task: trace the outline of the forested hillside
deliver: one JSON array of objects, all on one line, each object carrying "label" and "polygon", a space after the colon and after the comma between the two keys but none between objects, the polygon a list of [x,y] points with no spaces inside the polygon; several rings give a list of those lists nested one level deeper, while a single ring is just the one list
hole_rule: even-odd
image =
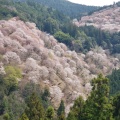
[{"label": "forested hillside", "polygon": [[80,27],[80,30],[85,31],[83,32],[93,40],[90,41],[94,41],[89,44],[88,43],[88,47],[91,47],[96,45],[100,46],[104,49],[109,49],[109,50],[111,54],[120,53],[120,32],[111,33],[108,31],[104,31],[100,29],[96,28],[93,26],[83,26],[85,27]]},{"label": "forested hillside", "polygon": [[[76,18],[77,17],[78,18],[83,15],[87,15],[88,13],[93,11],[99,8],[100,7],[90,6],[89,6],[77,4],[72,3],[66,0],[34,0],[34,2],[40,3],[49,7],[51,7],[63,13],[68,16],[70,16],[72,18]],[[18,1],[28,1],[26,0],[15,0]]]},{"label": "forested hillside", "polygon": [[50,7],[42,5],[33,1],[21,2],[14,2],[10,0],[0,0],[0,70],[0,120],[120,120],[120,96],[119,92],[120,68],[120,57],[116,58],[114,54],[115,52],[119,57],[120,50],[119,46],[120,42],[120,33],[112,33],[103,31],[92,26],[86,26],[79,28],[70,22],[70,18]]},{"label": "forested hillside", "polygon": [[4,0],[6,1],[0,0],[1,9],[0,14],[0,18],[3,19],[12,18],[10,17],[19,16],[22,20],[26,21],[30,21],[36,23],[38,28],[48,32],[51,33],[56,31],[54,30],[58,30],[60,26],[64,25],[64,24],[70,20],[70,19],[66,17],[66,16],[61,13],[57,11],[52,9],[53,8],[46,7],[40,4],[38,4],[34,2],[13,2],[10,0]]},{"label": "forested hillside", "polygon": [[80,22],[75,21],[74,24],[80,28],[80,30],[84,31],[85,34],[89,37],[90,37],[92,42],[91,42],[86,46],[90,46],[91,47],[96,45],[100,46],[104,49],[109,49],[112,54],[119,53],[120,53],[120,17],[119,19],[120,15],[119,13],[120,9],[120,2],[114,4],[109,6],[105,6],[94,12],[86,16],[84,16],[78,21]]},{"label": "forested hillside", "polygon": [[114,97],[113,98],[109,96],[109,80],[101,75],[99,75],[98,78],[93,79],[92,81],[92,85],[93,87],[90,95],[87,99],[86,101],[82,101],[84,100],[80,97],[77,99],[76,100],[73,106],[71,109],[70,113],[68,115],[67,120],[119,120],[120,118],[120,94],[119,94]]},{"label": "forested hillside", "polygon": [[19,16],[22,20],[27,21],[31,21],[35,23],[36,23],[37,27],[41,30],[51,34],[60,42],[61,42],[67,45],[71,50],[75,50],[77,52],[84,52],[84,53],[88,51],[92,48],[95,48],[96,46],[100,46],[104,49],[109,49],[112,54],[114,53],[118,53],[120,52],[119,48],[120,44],[120,33],[114,33],[114,34],[107,32],[101,30],[90,26],[86,26],[79,28],[77,26],[73,25],[69,18],[66,17],[66,16],[59,12],[51,8],[43,6],[34,2],[15,2],[13,3],[7,0],[3,1],[1,0],[0,3],[1,7],[0,16],[1,19],[5,19],[10,18],[15,16]]},{"label": "forested hillside", "polygon": [[112,74],[107,76],[110,80],[110,94],[113,95],[114,95],[120,92],[120,69],[116,70],[117,69],[113,70]]},{"label": "forested hillside", "polygon": [[119,25],[120,21],[120,15],[119,13],[120,9],[119,2],[110,6],[108,6],[100,10],[95,12],[90,15],[89,15],[82,17],[79,21],[78,26],[85,26],[83,25],[91,26],[89,25],[93,26],[92,25],[96,27],[97,28],[101,29],[102,30],[108,31],[112,33],[113,32],[120,32],[120,23]]},{"label": "forested hillside", "polygon": [[52,34],[57,38],[59,42],[65,43],[72,51],[73,49],[78,52],[82,51],[86,51],[91,50],[89,49],[96,46],[94,45],[92,45],[87,47],[86,44],[90,44],[92,42],[89,36],[88,38],[85,33],[79,30],[79,28],[72,24],[72,23],[69,18],[66,17],[66,16],[59,12],[48,7],[43,6],[34,2],[14,2],[6,0],[4,1],[0,0],[1,9],[0,14],[0,18],[3,19],[7,19],[12,17],[19,16],[22,20],[26,21],[30,21],[36,23],[36,24],[39,29],[51,34]]},{"label": "forested hillside", "polygon": [[[31,82],[38,86],[41,92],[37,93],[39,98],[43,100],[45,108],[52,104],[56,111],[60,106],[65,106],[64,112],[58,112],[58,116],[60,116],[68,113],[70,108],[73,104],[74,100],[79,96],[82,96],[85,100],[91,91],[91,87],[90,82],[92,78],[97,77],[97,74],[102,73],[105,75],[110,74],[114,68],[115,69],[120,68],[120,63],[118,59],[109,55],[109,53],[101,48],[98,48],[91,50],[85,54],[78,54],[74,51],[70,51],[63,43],[58,43],[56,39],[52,36],[46,33],[39,30],[34,23],[20,21],[18,17],[7,20],[1,20],[0,23],[0,68],[1,84],[0,88],[1,90],[0,95],[0,100],[1,117],[7,119],[6,117],[10,118],[10,120],[15,120],[24,112],[22,120],[26,116],[31,120],[33,120],[29,118],[33,118],[37,111],[43,109],[40,102],[36,96],[36,95],[31,96],[32,92],[40,91],[32,85],[31,85],[26,88],[25,86]],[[50,105],[46,98],[42,97],[43,92],[47,97],[49,94]],[[45,117],[45,113],[40,112],[40,116]],[[47,93],[44,93],[44,88],[48,89]],[[28,100],[23,97],[27,97],[28,95]],[[33,112],[29,110],[33,108]],[[25,92],[29,92],[30,88],[30,94]],[[32,103],[33,100],[37,102]],[[13,107],[17,105],[19,107]],[[63,104],[62,100],[64,101],[64,105]]]}]

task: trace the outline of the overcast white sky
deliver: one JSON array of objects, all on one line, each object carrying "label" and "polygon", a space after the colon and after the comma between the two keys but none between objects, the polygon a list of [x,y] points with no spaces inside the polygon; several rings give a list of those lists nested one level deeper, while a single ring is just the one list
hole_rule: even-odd
[{"label": "overcast white sky", "polygon": [[113,4],[113,2],[117,2],[120,1],[120,0],[67,0],[75,3],[85,4],[83,5],[88,5],[101,6]]}]

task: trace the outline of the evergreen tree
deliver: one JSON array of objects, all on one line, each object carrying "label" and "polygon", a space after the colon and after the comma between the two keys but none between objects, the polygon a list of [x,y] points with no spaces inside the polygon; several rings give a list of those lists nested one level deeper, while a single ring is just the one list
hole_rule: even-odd
[{"label": "evergreen tree", "polygon": [[120,93],[114,97],[113,101],[113,105],[114,109],[113,116],[115,119],[116,120],[120,120]]},{"label": "evergreen tree", "polygon": [[25,111],[26,115],[28,116],[29,120],[44,120],[45,116],[45,112],[41,102],[38,97],[34,92],[30,97],[28,101],[27,102],[27,106],[28,106]]},{"label": "evergreen tree", "polygon": [[18,120],[29,120],[26,114],[24,114],[26,113],[22,114],[21,118]]},{"label": "evergreen tree", "polygon": [[58,119],[61,120],[65,120],[65,110],[64,101],[62,99],[59,107],[57,111]]},{"label": "evergreen tree", "polygon": [[48,88],[45,88],[45,89],[42,95],[42,100],[47,101],[48,101],[49,96],[50,98],[50,93]]},{"label": "evergreen tree", "polygon": [[47,116],[48,120],[52,120],[53,119],[55,114],[54,109],[52,106],[49,106],[46,112],[46,118]]},{"label": "evergreen tree", "polygon": [[50,93],[48,88],[45,88],[44,92],[42,94],[41,99],[42,97],[42,102],[45,109],[47,109],[50,104],[49,97],[50,97]]},{"label": "evergreen tree", "polygon": [[113,110],[112,106],[109,101],[109,81],[108,79],[104,77],[100,74],[98,77],[98,78],[93,79],[92,84],[93,87],[92,90],[91,94],[86,101],[85,105],[83,109],[82,119],[79,120],[113,120],[112,115]]},{"label": "evergreen tree", "polygon": [[80,97],[76,99],[72,108],[71,109],[69,114],[68,115],[67,120],[77,120],[81,118],[82,110],[83,110],[84,102],[83,98],[80,96]]},{"label": "evergreen tree", "polygon": [[72,47],[72,40],[75,39],[68,34],[61,31],[59,31],[55,33],[54,36],[58,41],[65,44],[70,47]]},{"label": "evergreen tree", "polygon": [[66,120],[64,112],[63,114],[62,112],[60,116],[58,116],[58,120]]},{"label": "evergreen tree", "polygon": [[113,95],[119,93],[120,89],[120,69],[116,70],[118,69],[116,69],[112,71],[112,74],[107,76],[110,80],[110,94]]}]

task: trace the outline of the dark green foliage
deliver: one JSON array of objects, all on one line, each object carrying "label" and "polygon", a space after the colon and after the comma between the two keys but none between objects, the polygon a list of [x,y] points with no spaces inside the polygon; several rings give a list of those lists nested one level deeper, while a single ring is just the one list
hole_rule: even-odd
[{"label": "dark green foliage", "polygon": [[[34,0],[35,2],[40,3],[47,6],[51,7],[61,12],[61,13],[65,13],[64,14],[71,17],[72,18],[80,17],[82,15],[88,14],[87,13],[95,10],[99,8],[100,7],[90,6],[83,5],[72,3],[66,0]],[[28,1],[26,0],[15,0],[18,1]]]},{"label": "dark green foliage", "polygon": [[45,111],[43,107],[42,103],[38,97],[34,92],[30,97],[28,101],[27,102],[27,108],[25,109],[25,113],[29,119],[30,120],[44,120],[45,116]]},{"label": "dark green foliage", "polygon": [[64,101],[62,100],[59,107],[57,111],[57,114],[58,116],[62,114],[63,113],[65,113],[65,110]]},{"label": "dark green foliage", "polygon": [[44,21],[44,31],[48,31],[46,32],[53,34],[57,31],[59,30],[59,28],[58,24],[56,20],[50,17],[48,18]]},{"label": "dark green foliage", "polygon": [[107,76],[110,80],[110,94],[113,95],[119,92],[120,92],[120,69],[116,70],[116,69],[112,71],[112,74]]},{"label": "dark green foliage", "polygon": [[[52,8],[46,7],[42,5],[36,3],[32,1],[30,2],[31,1],[23,2],[12,2],[12,0],[6,0],[6,2],[4,2],[1,0],[0,0],[0,4],[2,7],[7,6],[7,7],[6,7],[0,11],[0,15],[1,14],[4,12],[6,12],[6,14],[10,14],[9,17],[10,19],[10,15],[12,17],[16,15],[12,15],[13,10],[15,9],[15,12],[18,14],[15,16],[19,16],[22,20],[26,21],[30,21],[36,23],[37,27],[40,29],[50,33],[53,34],[53,32],[59,28],[59,25],[61,25],[69,21],[70,19],[66,17],[66,16],[61,13],[57,11]],[[1,18],[2,19],[6,19],[8,18],[4,13]],[[8,5],[11,9],[8,10],[8,9]],[[48,25],[49,24],[51,25]],[[48,28],[50,29],[47,29]]]},{"label": "dark green foliage", "polygon": [[65,110],[64,101],[62,99],[59,107],[57,111],[58,119],[61,120],[65,120]]},{"label": "dark green foliage", "polygon": [[[70,111],[68,116],[67,119],[68,120],[78,120],[78,115],[76,118],[75,115],[72,111]],[[77,111],[77,113],[78,113],[78,112]]]},{"label": "dark green foliage", "polygon": [[120,120],[120,94],[118,94],[114,97],[113,101],[113,105],[114,109],[113,116],[115,119],[116,120]]},{"label": "dark green foliage", "polygon": [[37,27],[42,30],[47,32],[53,34],[59,29],[59,27],[68,21],[69,21],[69,19],[59,12],[54,10],[51,8],[46,7],[39,4],[37,4],[34,2],[29,2],[29,1],[25,3],[17,3],[14,5],[16,8],[19,14],[20,18],[21,18],[26,21],[31,21],[35,23],[36,23]]},{"label": "dark green foliage", "polygon": [[54,36],[58,41],[63,43],[69,46],[70,48],[72,46],[72,42],[73,38],[68,34],[63,33],[62,31],[59,31],[55,33]]},{"label": "dark green foliage", "polygon": [[6,92],[6,88],[7,89],[5,84],[4,81],[4,77],[0,75],[0,115],[4,113],[4,105],[3,100]]},{"label": "dark green foliage", "polygon": [[4,100],[4,112],[9,114],[9,120],[14,120],[18,119],[20,115],[24,112],[24,110],[26,107],[26,105],[23,98],[21,96],[18,91],[11,93],[9,96],[5,96],[3,102]]},{"label": "dark green foliage", "polygon": [[58,115],[58,120],[66,120],[65,115],[63,112],[59,117]]},{"label": "dark green foliage", "polygon": [[22,91],[22,96],[25,100],[27,102],[28,101],[30,96],[32,95],[30,94],[34,92],[35,93],[36,93],[39,98],[40,98],[45,109],[48,108],[49,104],[50,105],[49,97],[50,95],[49,90],[50,89],[46,88],[45,89],[42,93],[42,90],[41,90],[39,85],[34,84],[33,82],[28,82],[30,83],[27,83]]},{"label": "dark green foliage", "polygon": [[93,87],[90,95],[85,102],[83,101],[81,97],[76,100],[68,116],[67,120],[113,120],[113,115],[114,107],[112,103],[112,101],[109,97],[109,81],[108,79],[104,77],[100,74],[98,77],[93,79],[92,81],[92,85]]},{"label": "dark green foliage", "polygon": [[[10,0],[3,0],[5,1],[1,0],[0,1],[0,20],[3,19],[8,19],[12,17],[16,17],[18,15],[16,9],[15,11],[14,7],[7,6],[11,4],[12,3],[8,1]],[[3,5],[2,6],[2,4],[3,4]],[[6,5],[6,6],[5,7],[5,5]]]},{"label": "dark green foliage", "polygon": [[26,102],[31,95],[32,92],[33,94],[33,92],[37,94],[39,98],[40,96],[41,98],[42,91],[41,93],[40,86],[33,83],[34,82],[30,82],[26,84],[22,90],[22,96],[25,100]]},{"label": "dark green foliage", "polygon": [[41,96],[42,100],[42,101],[44,108],[46,108],[50,105],[49,96],[50,98],[50,93],[48,88],[45,88],[45,89]]},{"label": "dark green foliage", "polygon": [[61,28],[64,33],[68,33],[70,35],[75,39],[79,37],[79,28],[75,26],[77,25],[75,25],[70,22],[67,23],[63,26]]},{"label": "dark green foliage", "polygon": [[81,119],[82,111],[83,111],[83,107],[85,103],[82,97],[80,95],[80,97],[76,99],[72,108],[71,108],[67,118],[67,120],[76,120]]},{"label": "dark green foliage", "polygon": [[106,77],[105,79],[102,75],[99,75],[98,78],[93,79],[92,84],[93,88],[92,89],[91,95],[88,98],[85,104],[83,111],[82,118],[81,120],[110,120],[114,119],[112,117],[113,108],[109,101],[109,81]]},{"label": "dark green foliage", "polygon": [[[120,53],[120,32],[118,33],[111,33],[103,31],[92,26],[83,26],[85,27],[80,27],[80,30],[84,31],[85,34],[90,37],[92,41],[90,41],[90,44],[94,45],[93,46],[97,45],[102,47],[104,49],[109,49],[111,53]],[[93,44],[94,43],[96,44]]]}]

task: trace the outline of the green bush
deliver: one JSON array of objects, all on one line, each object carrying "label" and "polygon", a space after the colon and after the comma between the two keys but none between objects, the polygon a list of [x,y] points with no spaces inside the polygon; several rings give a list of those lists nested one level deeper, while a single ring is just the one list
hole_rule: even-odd
[{"label": "green bush", "polygon": [[7,87],[8,93],[15,90],[17,88],[18,84],[18,79],[22,78],[21,70],[19,68],[15,67],[8,65],[10,66],[6,66],[5,69],[6,74],[4,78],[4,82]]}]

